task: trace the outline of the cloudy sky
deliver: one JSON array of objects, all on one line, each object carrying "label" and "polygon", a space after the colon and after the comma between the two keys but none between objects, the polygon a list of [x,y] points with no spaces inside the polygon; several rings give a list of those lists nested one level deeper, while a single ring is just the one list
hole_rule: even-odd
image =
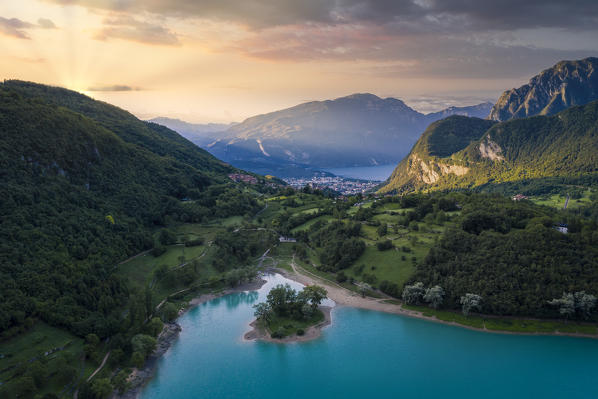
[{"label": "cloudy sky", "polygon": [[598,0],[184,0],[20,0],[0,2],[0,78],[28,80],[71,88],[128,109],[140,117],[169,116],[196,122],[227,122],[309,101],[333,98],[357,92],[370,92],[380,96],[401,98],[420,111],[433,111],[449,105],[467,105],[487,100],[495,100],[503,90],[524,84],[533,75],[562,59],[575,59],[598,55]]}]

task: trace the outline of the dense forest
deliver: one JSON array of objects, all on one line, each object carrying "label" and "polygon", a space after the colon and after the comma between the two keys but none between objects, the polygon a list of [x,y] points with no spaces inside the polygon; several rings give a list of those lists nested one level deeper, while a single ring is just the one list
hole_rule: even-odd
[{"label": "dense forest", "polygon": [[[458,223],[444,233],[438,244],[433,247],[424,261],[417,265],[417,269],[410,281],[421,281],[426,286],[440,285],[446,292],[444,307],[460,309],[460,298],[467,293],[479,294],[483,299],[480,311],[487,314],[547,317],[559,317],[559,308],[548,304],[551,300],[562,297],[563,293],[584,292],[596,295],[598,284],[598,225],[596,220],[535,205],[529,201],[516,201],[497,195],[462,193],[452,195],[462,208]],[[567,226],[568,230],[566,234],[555,229],[559,225]]]},{"label": "dense forest", "polygon": [[118,329],[120,308],[128,299],[127,285],[112,274],[115,263],[154,245],[153,232],[172,223],[204,221],[214,217],[251,214],[259,209],[254,196],[228,179],[227,174],[236,171],[166,128],[143,122],[122,110],[67,90],[20,82],[9,81],[0,86],[0,197],[0,331],[3,337],[13,336],[32,324],[37,317],[52,325],[65,328],[82,337],[93,331],[102,337],[111,335]]}]

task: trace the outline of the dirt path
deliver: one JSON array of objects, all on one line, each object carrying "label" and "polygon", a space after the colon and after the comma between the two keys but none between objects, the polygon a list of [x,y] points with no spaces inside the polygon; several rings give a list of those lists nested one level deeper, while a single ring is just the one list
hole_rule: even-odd
[{"label": "dirt path", "polygon": [[259,211],[259,212],[255,214],[254,218],[256,218],[261,214],[268,209],[269,202],[267,201],[266,200],[266,204],[264,208]]},{"label": "dirt path", "polygon": [[99,367],[90,375],[86,381],[87,382],[89,382],[104,366],[108,359],[111,352],[109,351],[108,351],[105,356]]},{"label": "dirt path", "polygon": [[268,248],[264,253],[259,259],[258,268],[261,268],[263,264],[263,263],[271,249],[272,248]]},{"label": "dirt path", "polygon": [[207,247],[202,253],[202,254],[183,263],[171,269],[170,271],[179,269],[186,266],[196,260],[200,259],[206,255],[210,248],[213,244],[213,241],[208,241],[207,246]]},{"label": "dirt path", "polygon": [[148,254],[151,250],[146,250],[131,257],[123,261],[118,263],[118,265],[121,265],[130,261],[138,257]]}]

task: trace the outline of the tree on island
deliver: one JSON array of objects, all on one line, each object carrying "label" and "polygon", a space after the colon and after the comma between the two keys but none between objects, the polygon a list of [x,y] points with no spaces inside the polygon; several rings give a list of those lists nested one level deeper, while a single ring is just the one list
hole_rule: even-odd
[{"label": "tree on island", "polygon": [[319,286],[308,286],[298,293],[288,284],[284,285],[280,284],[271,289],[267,296],[266,302],[254,305],[254,314],[257,319],[267,323],[271,321],[273,317],[288,317],[299,320],[303,320],[312,317],[315,313],[322,300],[326,298],[327,292],[325,289]]}]

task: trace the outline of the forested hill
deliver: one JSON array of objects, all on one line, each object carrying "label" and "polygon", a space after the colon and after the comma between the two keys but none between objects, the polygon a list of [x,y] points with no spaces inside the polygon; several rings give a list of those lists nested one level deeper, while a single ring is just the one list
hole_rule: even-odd
[{"label": "forested hill", "polygon": [[140,120],[128,112],[117,107],[104,102],[98,101],[79,93],[67,89],[14,80],[8,80],[1,87],[5,90],[9,90],[17,93],[24,99],[37,99],[49,105],[63,107],[94,120],[96,124],[109,130],[126,142],[135,144],[161,156],[169,156],[196,168],[204,173],[213,172],[219,174],[230,173],[231,167],[221,162],[204,150],[198,150],[195,145],[174,131],[161,125]]},{"label": "forested hill", "polygon": [[[573,107],[552,116],[539,116],[519,119],[493,124],[489,121],[482,121],[469,118],[448,118],[431,126],[407,158],[399,164],[386,185],[381,191],[385,192],[478,187],[489,183],[493,184],[551,177],[567,177],[594,174],[598,172],[598,100],[583,106]],[[431,152],[427,143],[431,137],[443,142],[442,148],[452,148],[457,151]],[[468,145],[462,148],[468,140]]]},{"label": "forested hill", "polygon": [[24,82],[8,81],[0,85],[0,247],[0,333],[4,336],[12,335],[36,317],[81,335],[91,331],[107,336],[119,321],[116,308],[128,298],[124,284],[112,275],[115,263],[153,246],[152,232],[158,227],[177,221],[201,221],[211,217],[254,213],[256,201],[226,176],[235,170],[167,128],[141,121],[125,111],[71,91]]}]

